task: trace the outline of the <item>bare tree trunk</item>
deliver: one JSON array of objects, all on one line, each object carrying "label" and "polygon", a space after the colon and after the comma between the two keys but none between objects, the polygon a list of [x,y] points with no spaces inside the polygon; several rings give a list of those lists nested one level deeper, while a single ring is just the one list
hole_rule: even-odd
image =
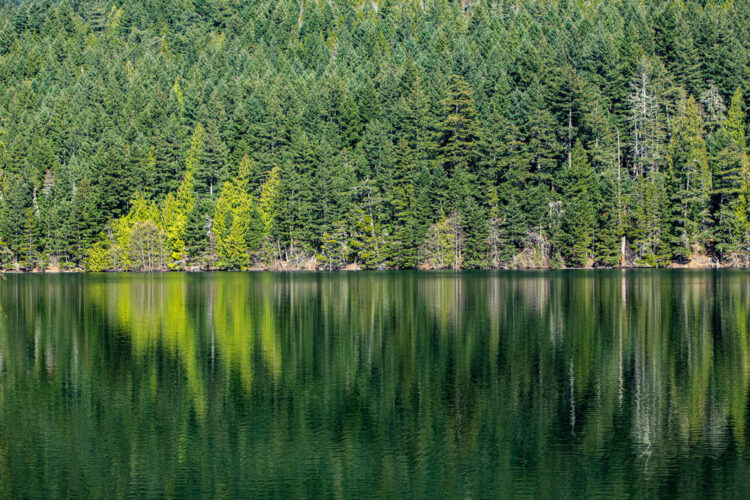
[{"label": "bare tree trunk", "polygon": [[626,238],[624,232],[622,216],[622,195],[621,162],[620,137],[620,133],[618,128],[617,135],[617,167],[618,169],[617,173],[618,183],[618,225],[621,233],[620,267],[625,267],[625,260]]}]

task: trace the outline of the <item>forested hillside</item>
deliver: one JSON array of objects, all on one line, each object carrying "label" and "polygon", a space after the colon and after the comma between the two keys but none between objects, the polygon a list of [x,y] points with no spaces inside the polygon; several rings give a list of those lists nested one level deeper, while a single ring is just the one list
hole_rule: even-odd
[{"label": "forested hillside", "polygon": [[747,265],[750,251],[750,172],[745,111],[750,100],[750,0],[723,1],[551,0],[317,0],[62,0],[4,2],[0,10],[0,262],[6,270],[61,268],[99,270],[295,268],[491,268],[695,264]]}]

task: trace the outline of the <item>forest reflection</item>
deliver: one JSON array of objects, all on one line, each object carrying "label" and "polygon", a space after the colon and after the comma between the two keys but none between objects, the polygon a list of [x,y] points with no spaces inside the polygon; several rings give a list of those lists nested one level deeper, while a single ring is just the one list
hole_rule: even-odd
[{"label": "forest reflection", "polygon": [[[442,492],[478,497],[499,489],[530,494],[559,491],[575,494],[598,493],[690,492],[704,484],[706,460],[721,460],[726,469],[712,483],[720,491],[738,491],[749,464],[745,448],[748,413],[748,305],[750,274],[740,271],[708,272],[516,272],[512,273],[255,273],[11,276],[0,286],[0,369],[2,373],[0,397],[0,484],[34,497],[52,492],[133,491],[117,472],[122,466],[159,493],[171,491],[207,491],[233,496],[275,489],[286,494],[314,495],[350,491],[430,496]],[[60,467],[46,476],[38,492],[18,481],[22,467],[40,463]],[[75,441],[78,451],[64,453]]]}]

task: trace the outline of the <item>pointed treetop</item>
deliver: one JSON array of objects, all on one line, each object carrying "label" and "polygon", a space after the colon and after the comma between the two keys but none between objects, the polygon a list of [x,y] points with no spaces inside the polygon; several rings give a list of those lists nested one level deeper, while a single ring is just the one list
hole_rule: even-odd
[{"label": "pointed treetop", "polygon": [[195,128],[194,132],[191,139],[190,147],[188,151],[188,155],[186,161],[186,167],[187,171],[194,174],[197,167],[200,161],[204,143],[203,144],[204,128],[199,122]]},{"label": "pointed treetop", "polygon": [[177,99],[177,100],[180,105],[184,105],[184,98],[182,90],[179,81],[179,77],[176,77],[172,88],[172,91]]}]

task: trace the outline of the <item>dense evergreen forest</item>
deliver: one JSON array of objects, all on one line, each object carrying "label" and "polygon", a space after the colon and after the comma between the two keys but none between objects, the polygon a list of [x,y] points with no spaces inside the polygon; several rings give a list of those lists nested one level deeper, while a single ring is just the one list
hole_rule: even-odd
[{"label": "dense evergreen forest", "polygon": [[750,101],[750,0],[721,1],[593,0],[130,0],[5,1],[0,8],[0,264],[6,269],[79,269],[98,270],[300,268],[462,268],[717,265],[747,266],[750,252],[750,172],[745,109]]}]

